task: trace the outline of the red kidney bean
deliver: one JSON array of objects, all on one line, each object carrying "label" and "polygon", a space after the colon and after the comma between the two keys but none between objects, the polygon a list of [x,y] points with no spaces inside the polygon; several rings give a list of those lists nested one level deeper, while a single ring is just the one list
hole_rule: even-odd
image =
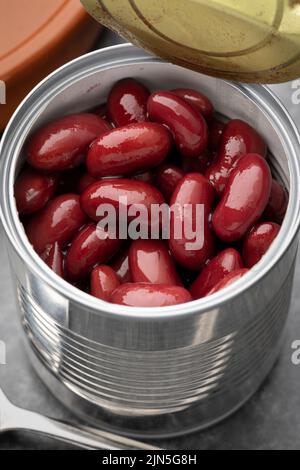
[{"label": "red kidney bean", "polygon": [[138,180],[120,179],[114,179],[102,180],[91,185],[84,191],[81,197],[82,208],[90,218],[96,221],[102,218],[96,215],[98,207],[102,204],[110,204],[118,210],[119,208],[119,203],[124,209],[124,203],[119,199],[127,196],[127,205],[125,206],[127,211],[133,206],[133,210],[135,205],[143,205],[143,206],[150,217],[151,206],[154,204],[160,204],[164,203],[164,199],[161,193],[153,186]]},{"label": "red kidney bean", "polygon": [[147,170],[156,166],[165,159],[171,148],[171,135],[167,129],[159,124],[147,122],[143,123],[133,124],[119,128],[113,129],[96,139],[90,147],[87,157],[87,168],[89,173],[94,177],[125,175],[132,174],[141,171]]},{"label": "red kidney bean", "polygon": [[225,288],[242,277],[242,276],[248,272],[248,268],[241,268],[243,269],[238,269],[228,274],[213,287],[206,295],[207,296],[211,295]]},{"label": "red kidney bean", "polygon": [[250,268],[256,264],[259,261],[269,248],[273,241],[277,236],[280,229],[280,225],[272,222],[263,222],[258,224],[252,228],[245,238],[243,245],[243,257],[246,267]]},{"label": "red kidney bean", "polygon": [[59,178],[58,174],[42,174],[30,168],[26,168],[20,175],[16,181],[14,188],[14,192],[17,208],[20,214],[29,214],[37,211],[43,208],[52,197],[57,187]]},{"label": "red kidney bean", "polygon": [[254,154],[248,154],[240,159],[230,176],[223,195],[213,214],[212,223],[215,232],[220,239],[227,242],[232,242],[238,240],[243,237],[248,230],[259,218],[262,214],[269,200],[272,179],[270,169],[267,163],[260,155]]},{"label": "red kidney bean", "polygon": [[174,165],[170,164],[165,164],[157,169],[156,176],[155,181],[156,179],[156,184],[158,188],[165,197],[167,201],[169,201],[174,191],[176,186],[181,179],[184,175],[184,172],[178,167]]},{"label": "red kidney bean", "polygon": [[74,194],[66,194],[57,197],[49,202],[45,207],[31,218],[26,228],[26,232],[29,240],[37,253],[42,254],[48,246],[57,242],[61,247],[65,245],[73,238],[76,233],[85,222],[86,216],[81,209],[79,196]]},{"label": "red kidney bean", "polygon": [[230,173],[241,156],[250,153],[255,153],[265,157],[266,155],[266,145],[256,130],[243,121],[239,120],[231,120],[224,127],[219,146],[218,154],[216,162],[207,169],[206,176],[214,187],[218,195],[222,195],[228,180]]},{"label": "red kidney bean", "polygon": [[184,173],[198,172],[204,174],[209,166],[213,163],[216,157],[214,153],[211,150],[207,149],[198,157],[196,158],[188,158],[186,157],[182,158],[182,166]]},{"label": "red kidney bean", "polygon": [[108,302],[110,301],[113,292],[120,284],[120,282],[117,275],[111,267],[106,265],[102,265],[94,268],[91,273],[90,290],[91,295]]},{"label": "red kidney bean", "polygon": [[109,124],[99,117],[91,113],[83,113],[63,117],[52,122],[46,125],[33,134],[29,140],[27,149],[28,161],[30,165],[40,170],[57,171],[69,169],[82,163],[85,154],[90,143],[97,137],[110,129]]},{"label": "red kidney bean", "polygon": [[106,263],[117,251],[121,245],[121,241],[110,236],[103,228],[99,227],[95,224],[92,223],[85,226],[77,235],[73,240],[66,257],[66,271],[69,278],[73,280],[77,280],[83,278],[88,275],[92,268],[97,264]]},{"label": "red kidney bean", "polygon": [[120,253],[117,257],[115,257],[111,264],[112,269],[113,268],[117,275],[121,283],[128,283],[132,282],[131,271],[130,273],[129,262],[129,249],[124,250],[126,251]]},{"label": "red kidney bean", "polygon": [[64,256],[62,251],[59,245],[56,241],[54,244],[48,245],[46,249],[41,255],[41,257],[46,264],[58,275],[61,277],[64,277]]},{"label": "red kidney bean", "polygon": [[148,240],[137,240],[132,242],[129,252],[129,262],[130,270],[133,282],[147,282],[155,284],[176,285],[183,285],[177,273],[175,265],[166,245],[162,240]]},{"label": "red kidney bean", "polygon": [[[177,262],[182,266],[191,270],[199,270],[212,255],[214,251],[214,239],[210,229],[208,219],[214,197],[214,192],[212,187],[203,175],[196,173],[189,173],[178,184],[172,196],[170,203],[172,209],[170,220],[170,238],[169,243],[171,251]],[[187,237],[184,235],[188,218],[191,224],[191,229],[196,232],[198,239],[196,244],[200,246],[191,247],[190,244],[196,242],[196,237]],[[196,213],[200,222],[202,222],[202,218],[200,217],[202,206],[204,209],[204,227],[202,223],[200,229],[196,225]],[[189,204],[192,209],[191,214],[184,214],[184,205]],[[182,228],[182,237],[177,236],[175,228]]]},{"label": "red kidney bean", "polygon": [[182,88],[178,88],[171,91],[185,100],[201,113],[206,120],[211,120],[214,112],[214,108],[211,102],[206,95],[198,91],[191,89]]},{"label": "red kidney bean", "polygon": [[233,271],[243,268],[243,262],[241,257],[237,250],[231,248],[227,248],[219,253],[213,258],[207,264],[193,283],[190,288],[190,292],[194,299],[198,299],[205,296],[206,294],[228,274]]},{"label": "red kidney bean", "polygon": [[191,301],[192,298],[188,291],[182,287],[178,286],[173,286],[144,283],[131,283],[127,284],[123,284],[114,291],[111,297],[111,302],[117,304],[135,307],[159,307],[175,305]]},{"label": "red kidney bean", "polygon": [[134,123],[142,122],[147,120],[147,101],[150,94],[146,87],[134,79],[130,78],[122,79],[114,85],[109,95],[107,103],[107,110],[109,119],[118,127]]},{"label": "red kidney bean", "polygon": [[79,194],[82,194],[89,186],[97,181],[96,179],[89,174],[88,173],[84,173],[80,178],[77,185],[77,190]]},{"label": "red kidney bean", "polygon": [[264,219],[274,221],[280,223],[282,222],[286,212],[288,203],[288,197],[286,192],[282,185],[273,179],[272,181],[270,198],[265,211],[263,215]]},{"label": "red kidney bean", "polygon": [[215,118],[209,122],[209,146],[213,151],[217,151],[218,150],[221,138],[225,125],[225,123]]},{"label": "red kidney bean", "polygon": [[202,115],[198,112],[187,102],[182,98],[170,92],[162,92],[153,93],[149,98],[147,107],[148,107],[149,118],[154,121],[164,124],[170,129],[174,137],[175,142],[178,149],[181,154],[186,157],[198,157],[204,151],[207,146],[208,140],[208,130],[206,122]]}]

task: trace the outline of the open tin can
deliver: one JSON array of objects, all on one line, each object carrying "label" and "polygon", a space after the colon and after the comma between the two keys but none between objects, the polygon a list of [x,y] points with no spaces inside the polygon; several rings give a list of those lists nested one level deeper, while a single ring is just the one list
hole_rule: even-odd
[{"label": "open tin can", "polygon": [[[27,348],[36,371],[56,396],[71,410],[94,424],[125,434],[147,438],[177,435],[206,427],[225,417],[241,406],[257,389],[270,370],[278,354],[290,303],[300,219],[300,186],[299,137],[295,126],[281,104],[266,87],[258,85],[241,85],[206,76],[163,61],[129,44],[94,51],[63,66],[38,85],[19,106],[8,126],[1,142],[1,170],[0,174],[1,216],[5,230],[14,285]],[[130,76],[139,79],[151,89],[185,87],[200,89],[214,102],[219,113],[230,118],[244,119],[259,130],[269,147],[272,170],[289,191],[289,206],[278,236],[262,260],[237,282],[210,297],[172,307],[136,309],[107,303],[92,297],[74,287],[53,273],[31,248],[17,214],[13,186],[25,158],[24,144],[29,134],[42,124],[58,116],[88,109],[104,101],[112,84],[118,80]]]}]

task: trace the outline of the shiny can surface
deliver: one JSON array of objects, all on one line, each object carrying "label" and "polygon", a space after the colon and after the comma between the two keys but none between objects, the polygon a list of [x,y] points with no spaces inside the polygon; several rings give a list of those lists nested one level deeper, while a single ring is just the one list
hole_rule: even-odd
[{"label": "shiny can surface", "polygon": [[[73,411],[95,424],[129,435],[148,437],[170,436],[206,427],[228,415],[244,403],[257,389],[270,370],[278,354],[290,302],[300,216],[300,197],[299,138],[296,128],[279,102],[264,86],[241,85],[207,77],[160,60],[130,45],[121,45],[90,53],[62,67],[38,85],[19,107],[9,124],[1,143],[1,177],[0,181],[2,221],[5,229],[13,279],[28,352],[38,373],[56,396]],[[13,183],[24,159],[24,142],[33,129],[58,115],[85,110],[103,101],[113,83],[119,79],[128,76],[138,77],[151,89],[185,87],[199,88],[213,100],[219,112],[226,116],[244,119],[259,129],[269,146],[273,170],[283,181],[290,193],[288,210],[279,235],[262,261],[238,282],[213,296],[186,304],[160,309],[136,309],[105,303],[78,290],[54,274],[33,251],[19,222],[13,195]]]}]

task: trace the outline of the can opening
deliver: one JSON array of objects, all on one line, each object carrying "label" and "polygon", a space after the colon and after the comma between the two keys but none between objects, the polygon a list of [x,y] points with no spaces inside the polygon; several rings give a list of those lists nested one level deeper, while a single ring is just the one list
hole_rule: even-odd
[{"label": "can opening", "polygon": [[[56,276],[41,262],[31,248],[21,227],[16,210],[13,195],[13,183],[24,160],[23,147],[27,137],[31,132],[45,122],[62,115],[85,110],[103,101],[112,83],[122,78],[133,76],[139,79],[152,89],[162,88],[162,84],[166,83],[168,88],[184,86],[201,90],[213,101],[221,114],[229,117],[244,119],[257,128],[267,142],[273,158],[273,169],[291,193],[291,199],[286,219],[279,237],[260,265],[260,273],[250,273],[233,288],[228,288],[225,293],[215,295],[215,299],[202,299],[177,308],[164,307],[163,311],[168,315],[180,314],[212,308],[219,302],[224,302],[262,277],[283,252],[295,235],[299,221],[299,197],[297,179],[299,175],[299,163],[295,157],[299,142],[295,129],[281,106],[267,90],[259,86],[243,86],[210,78],[158,60],[144,54],[141,58],[131,57],[130,53],[137,52],[132,46],[125,45],[118,48],[121,55],[127,49],[129,53],[129,59],[113,62],[109,57],[112,48],[107,49],[107,56],[103,63],[95,65],[94,58],[99,52],[103,55],[105,51],[91,53],[75,61],[60,69],[34,90],[17,112],[3,139],[2,150],[9,158],[5,159],[2,180],[2,189],[4,202],[2,206],[3,217],[10,236],[23,258],[60,292],[81,299],[86,306],[95,310],[99,308],[112,312],[139,315],[139,309],[125,308],[120,309],[115,305],[106,304],[83,293]],[[143,308],[143,317],[152,317],[156,313],[150,309],[147,313]]]}]

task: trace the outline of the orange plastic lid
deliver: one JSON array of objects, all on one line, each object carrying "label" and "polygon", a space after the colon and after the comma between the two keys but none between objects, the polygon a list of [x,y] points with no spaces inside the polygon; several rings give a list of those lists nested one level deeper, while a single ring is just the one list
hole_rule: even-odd
[{"label": "orange plastic lid", "polygon": [[[87,51],[96,39],[101,27],[86,13],[79,0],[0,0],[0,80],[5,81],[6,93],[6,104],[0,104],[0,129],[3,128],[16,106],[31,88],[39,81],[58,66]],[[2,84],[2,96],[3,94],[3,82]],[[4,101],[3,96],[0,103]]]}]

